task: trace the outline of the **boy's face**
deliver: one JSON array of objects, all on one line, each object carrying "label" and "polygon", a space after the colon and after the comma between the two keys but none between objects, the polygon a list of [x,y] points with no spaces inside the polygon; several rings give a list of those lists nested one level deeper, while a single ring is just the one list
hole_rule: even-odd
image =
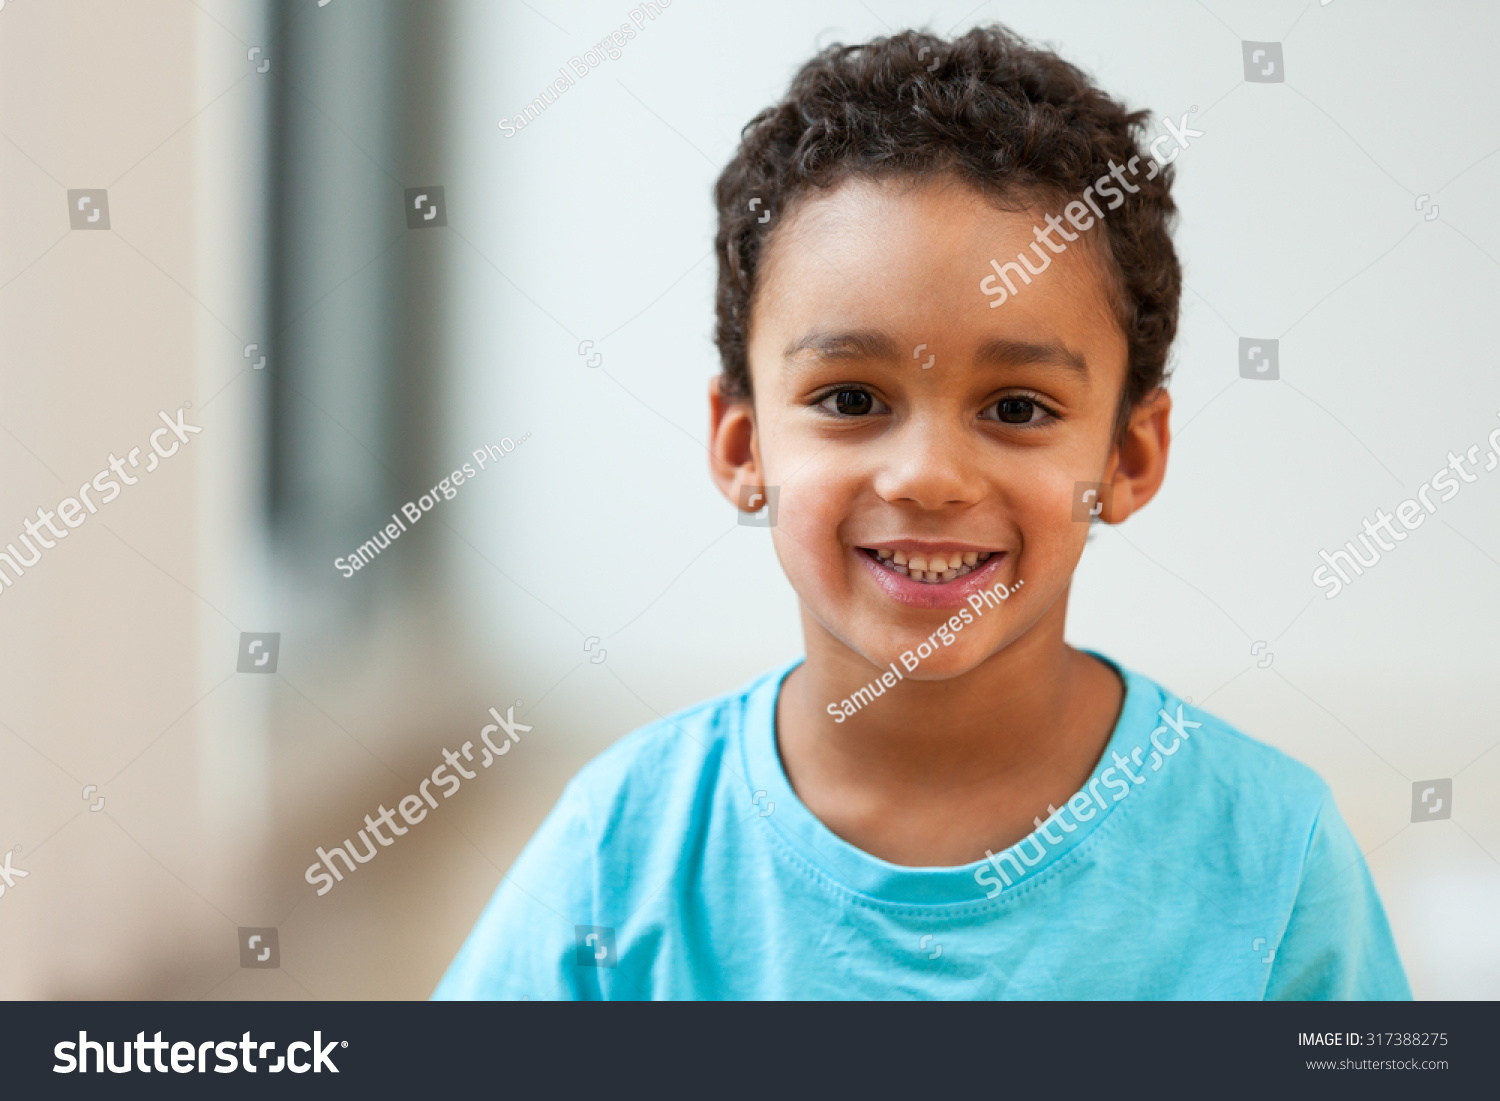
[{"label": "boy's face", "polygon": [[[1091,525],[1074,517],[1079,483],[1115,483],[1100,518],[1117,523],[1153,494],[1165,468],[1167,399],[1164,392],[1135,410],[1123,447],[1115,448],[1114,420],[1126,373],[1126,340],[1110,309],[1105,280],[1087,242],[1050,235],[1062,254],[1037,246],[1052,262],[995,309],[980,288],[994,258],[1004,263],[1023,251],[1038,269],[1033,225],[1046,229],[1045,212],[1004,213],[964,184],[855,180],[802,203],[776,231],[761,272],[749,343],[754,404],[715,399],[715,473],[732,500],[742,485],[779,486],[775,550],[810,619],[841,644],[881,667],[918,647],[964,608],[974,619],[922,661],[913,679],[944,679],[970,670],[1051,614],[1060,632],[1066,593]],[[1015,594],[977,616],[968,597],[1002,583]]]}]

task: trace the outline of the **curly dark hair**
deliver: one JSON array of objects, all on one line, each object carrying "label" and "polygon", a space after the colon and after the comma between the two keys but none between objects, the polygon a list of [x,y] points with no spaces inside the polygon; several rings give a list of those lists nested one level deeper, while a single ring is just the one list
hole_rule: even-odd
[{"label": "curly dark hair", "polygon": [[[1148,162],[1142,140],[1150,115],[1129,110],[1097,88],[1081,70],[999,26],[975,28],[953,41],[912,30],[857,46],[832,45],[801,67],[783,101],[759,113],[743,130],[740,148],[716,182],[718,278],[716,340],[722,360],[721,390],[727,397],[752,397],[746,345],[759,272],[768,241],[798,201],[852,177],[880,178],[949,175],[977,188],[1007,208],[1077,199],[1093,180],[1135,157]],[[1165,381],[1167,356],[1177,325],[1182,273],[1169,234],[1176,210],[1170,191],[1174,173],[1168,165],[1148,180],[1137,176],[1138,193],[1102,219],[1102,234],[1088,234],[1114,289],[1116,317],[1128,341],[1128,371],[1118,418]]]}]

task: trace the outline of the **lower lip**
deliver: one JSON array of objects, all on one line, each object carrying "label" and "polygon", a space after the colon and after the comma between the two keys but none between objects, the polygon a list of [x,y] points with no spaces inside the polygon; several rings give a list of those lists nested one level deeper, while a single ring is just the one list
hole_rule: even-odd
[{"label": "lower lip", "polygon": [[997,576],[1001,564],[1008,559],[1008,552],[996,552],[980,567],[963,576],[948,582],[934,583],[915,581],[880,564],[870,555],[856,548],[853,552],[865,565],[877,585],[891,598],[901,603],[918,608],[954,608],[968,603],[968,596],[992,587],[1000,580]]}]

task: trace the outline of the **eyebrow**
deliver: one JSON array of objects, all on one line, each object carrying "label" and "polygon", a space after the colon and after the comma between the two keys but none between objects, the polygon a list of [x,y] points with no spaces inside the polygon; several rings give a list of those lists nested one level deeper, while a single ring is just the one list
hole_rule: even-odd
[{"label": "eyebrow", "polygon": [[811,332],[789,345],[784,354],[786,359],[795,359],[811,353],[810,358],[829,361],[861,359],[868,360],[892,360],[900,357],[895,341],[889,334],[874,330],[855,330],[840,332]]},{"label": "eyebrow", "polygon": [[[784,354],[788,360],[805,357],[823,361],[856,360],[899,360],[903,359],[894,339],[889,334],[876,330],[852,330],[840,332],[811,332],[789,345]],[[1012,366],[1058,366],[1085,377],[1089,371],[1086,360],[1080,353],[1056,341],[1041,343],[998,338],[983,342],[975,352],[974,362],[981,367]]]},{"label": "eyebrow", "polygon": [[1058,342],[1039,343],[1001,339],[983,342],[975,354],[975,363],[981,366],[1059,366],[1083,376],[1088,374],[1087,362],[1080,353]]}]

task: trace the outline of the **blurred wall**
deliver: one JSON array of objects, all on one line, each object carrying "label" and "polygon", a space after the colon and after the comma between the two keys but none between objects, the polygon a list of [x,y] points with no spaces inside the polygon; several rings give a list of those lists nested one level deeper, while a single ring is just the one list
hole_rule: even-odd
[{"label": "blurred wall", "polygon": [[[10,962],[0,988],[6,997],[203,994],[235,951],[235,916],[260,910],[264,854],[274,826],[264,698],[233,680],[237,631],[257,627],[267,600],[257,500],[261,383],[242,352],[262,325],[264,91],[245,48],[190,5],[162,1],[127,5],[81,2],[7,5],[0,13],[0,393],[0,508],[9,542],[38,508],[54,509],[117,459],[119,495],[93,491],[90,513],[7,590],[0,605],[0,845],[26,873],[0,897],[0,937]],[[251,42],[265,41],[258,4],[219,4]],[[197,427],[157,437],[165,459],[153,457],[150,438],[164,416]]]}]

